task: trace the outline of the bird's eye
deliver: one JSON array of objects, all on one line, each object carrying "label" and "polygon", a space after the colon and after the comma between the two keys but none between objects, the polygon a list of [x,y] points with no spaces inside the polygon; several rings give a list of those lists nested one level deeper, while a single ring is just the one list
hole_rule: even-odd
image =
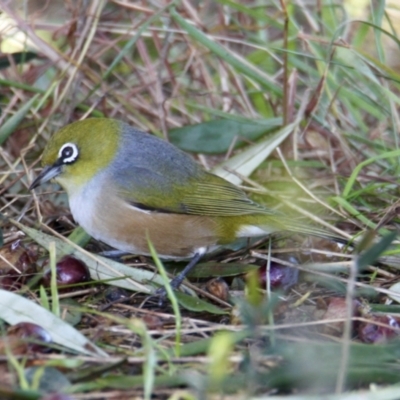
[{"label": "bird's eye", "polygon": [[74,143],[65,143],[60,149],[58,155],[59,160],[64,164],[70,164],[74,162],[75,162],[79,155],[79,151],[77,147]]}]

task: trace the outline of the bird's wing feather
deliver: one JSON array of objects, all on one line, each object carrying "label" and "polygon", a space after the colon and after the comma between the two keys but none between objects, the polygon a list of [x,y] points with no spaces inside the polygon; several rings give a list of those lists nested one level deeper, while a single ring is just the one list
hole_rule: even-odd
[{"label": "bird's wing feather", "polygon": [[199,182],[191,187],[195,190],[184,193],[182,197],[182,202],[185,206],[187,213],[194,214],[216,216],[228,216],[252,214],[260,213],[263,214],[275,214],[275,212],[264,207],[248,198],[246,194],[239,188],[220,178],[207,173],[208,179]]},{"label": "bird's wing feather", "polygon": [[132,205],[146,210],[164,212],[198,215],[223,216],[243,215],[260,213],[265,214],[277,214],[273,211],[265,208],[249,199],[243,191],[225,180],[203,170],[191,157],[170,144],[153,136],[141,133],[129,127],[125,127],[126,131],[123,135],[118,157],[113,162],[109,170],[112,175],[111,179],[115,184],[120,197]]},{"label": "bird's wing feather", "polygon": [[167,178],[153,171],[133,168],[130,172],[136,179],[121,179],[117,189],[120,196],[131,205],[144,210],[171,213],[216,216],[230,216],[252,214],[264,214],[279,215],[274,211],[266,208],[248,198],[242,190],[221,178],[203,171],[199,176],[178,180],[171,180],[171,176]]}]

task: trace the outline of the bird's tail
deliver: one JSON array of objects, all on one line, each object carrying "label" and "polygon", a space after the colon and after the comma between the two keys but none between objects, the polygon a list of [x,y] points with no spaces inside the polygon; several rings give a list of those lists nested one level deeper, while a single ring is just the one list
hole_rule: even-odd
[{"label": "bird's tail", "polygon": [[295,218],[292,218],[279,214],[269,215],[259,216],[254,220],[254,224],[252,224],[243,228],[241,234],[238,236],[257,236],[279,232],[290,232],[313,236],[323,238],[347,245],[352,243],[351,239],[339,235],[330,231],[326,228],[321,228],[299,220]]}]

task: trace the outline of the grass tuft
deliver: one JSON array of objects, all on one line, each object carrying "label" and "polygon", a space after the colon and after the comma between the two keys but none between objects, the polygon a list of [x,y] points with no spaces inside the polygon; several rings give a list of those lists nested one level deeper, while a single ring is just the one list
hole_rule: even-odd
[{"label": "grass tuft", "polygon": [[[31,389],[25,375],[30,365],[58,368],[69,383],[66,391],[77,398],[211,398],[220,394],[236,398],[288,397],[305,398],[367,396],[376,399],[399,399],[399,326],[398,285],[400,265],[398,230],[400,155],[399,137],[400,79],[400,19],[397,1],[355,3],[349,0],[309,2],[233,0],[206,1],[138,2],[100,0],[67,2],[55,0],[43,4],[35,0],[4,2],[0,5],[0,214],[0,285],[8,275],[17,281],[13,306],[1,305],[0,320],[19,322],[26,306],[33,310],[42,302],[38,320],[60,321],[49,310],[65,321],[79,340],[77,347],[64,337],[65,352],[53,347],[51,353],[33,354],[12,346],[13,339],[7,329],[0,340],[1,398],[39,399],[42,394]],[[40,154],[52,134],[65,124],[91,116],[116,118],[161,137],[193,153],[199,163],[243,186],[256,200],[296,217],[302,216],[351,239],[365,237],[361,254],[353,254],[352,245],[342,247],[328,241],[285,235],[232,245],[230,250],[210,255],[200,266],[199,279],[185,285],[199,295],[191,298],[182,294],[170,296],[173,304],[162,307],[147,295],[162,281],[150,258],[130,256],[110,261],[92,254],[107,250],[104,245],[88,238],[71,218],[65,193],[50,184],[33,195],[27,189],[38,172]],[[55,284],[56,257],[67,251],[87,262],[94,282],[59,293]],[[252,282],[252,298],[258,299],[257,307],[245,296],[246,278],[240,271],[240,263],[254,281],[268,269],[267,285]],[[275,286],[272,275],[279,264],[283,271],[297,271],[295,283]],[[50,294],[38,285],[43,266],[50,256],[53,280]],[[67,326],[54,321],[53,334],[64,334]],[[180,264],[164,262],[168,273],[181,269]],[[223,274],[225,285],[215,279]],[[77,312],[74,320],[66,310]],[[230,263],[235,273],[226,272]],[[52,334],[52,322],[45,324]],[[154,264],[161,265],[154,254]]]}]

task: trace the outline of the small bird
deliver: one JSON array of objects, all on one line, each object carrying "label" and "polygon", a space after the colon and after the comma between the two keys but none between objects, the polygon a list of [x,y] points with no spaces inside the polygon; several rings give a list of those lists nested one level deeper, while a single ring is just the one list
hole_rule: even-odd
[{"label": "small bird", "polygon": [[105,118],[90,118],[67,125],[53,135],[45,147],[42,157],[43,170],[31,184],[30,190],[54,178],[67,192],[71,211],[74,218],[91,236],[121,251],[143,255],[149,255],[148,239],[152,242],[159,256],[165,259],[191,259],[185,269],[171,281],[172,288],[178,288],[189,271],[193,268],[203,255],[238,238],[261,236],[280,231],[290,231],[333,239],[337,238],[321,229],[296,222],[281,213],[265,207],[253,201],[239,188],[227,181],[206,171],[188,155],[166,141],[138,130],[121,121]]}]

